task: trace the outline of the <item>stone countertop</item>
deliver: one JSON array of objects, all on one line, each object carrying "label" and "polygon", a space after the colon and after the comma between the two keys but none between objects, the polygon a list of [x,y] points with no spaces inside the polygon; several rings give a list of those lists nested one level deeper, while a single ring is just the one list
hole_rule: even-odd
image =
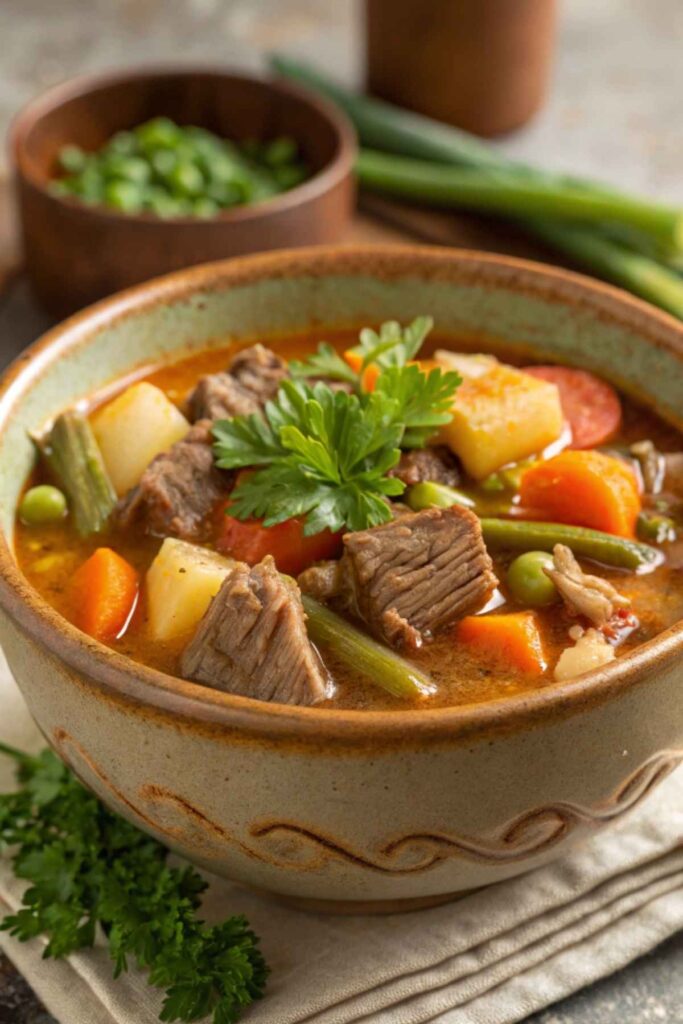
[{"label": "stone countertop", "polygon": [[[361,58],[357,44],[360,10],[355,0],[59,0],[4,0],[0,5],[0,138],[17,108],[41,89],[80,72],[153,61],[173,60],[231,64],[253,69],[262,66],[261,52],[277,48],[313,60],[350,83],[361,81]],[[683,203],[683,176],[679,170],[683,146],[683,66],[679,47],[683,34],[683,2],[673,0],[572,0],[562,5],[558,53],[551,96],[542,113],[524,130],[498,143],[509,155],[545,166],[596,177],[660,198]],[[530,1024],[683,1024],[683,934],[621,972],[528,1019]],[[0,303],[0,362],[43,330],[48,323],[32,306],[21,286]],[[0,956],[0,1024],[55,1024],[8,961]],[[0,177],[4,167],[4,153],[0,152]],[[0,251],[4,247],[0,223]]]}]

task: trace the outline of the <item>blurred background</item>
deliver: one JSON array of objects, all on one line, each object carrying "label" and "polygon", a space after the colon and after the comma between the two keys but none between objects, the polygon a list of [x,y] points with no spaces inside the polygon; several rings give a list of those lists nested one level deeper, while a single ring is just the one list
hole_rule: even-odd
[{"label": "blurred background", "polygon": [[[312,60],[350,84],[362,84],[364,61],[361,39],[362,10],[360,0],[58,0],[2,0],[0,7],[0,134],[4,135],[13,113],[36,93],[57,82],[83,72],[167,59],[225,63],[255,70],[263,66],[262,52],[275,49]],[[557,50],[549,93],[542,111],[522,130],[498,143],[510,156],[577,173],[603,177],[620,186],[677,200],[683,199],[680,159],[683,148],[683,119],[679,114],[683,85],[683,4],[678,0],[567,0],[559,5]],[[517,0],[498,0],[503,20]]]}]

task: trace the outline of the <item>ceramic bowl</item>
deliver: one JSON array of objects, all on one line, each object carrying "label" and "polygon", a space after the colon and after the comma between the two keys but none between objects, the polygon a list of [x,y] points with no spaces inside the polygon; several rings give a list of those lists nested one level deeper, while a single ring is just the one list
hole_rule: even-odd
[{"label": "ceramic bowl", "polygon": [[[356,141],[350,123],[335,107],[302,89],[280,81],[217,69],[184,67],[133,71],[82,77],[60,85],[28,104],[13,122],[11,143],[26,269],[39,300],[54,315],[63,316],[106,295],[164,273],[211,260],[264,250],[335,242],[341,237],[352,213],[354,197],[353,168]],[[87,206],[74,199],[54,195],[47,187],[56,174],[58,152],[67,143],[94,152],[120,129],[128,129],[161,114],[181,124],[195,124],[234,139],[293,136],[313,171],[312,176],[298,187],[262,203],[233,208],[209,219],[183,217],[165,220],[150,214],[126,215],[102,206]]]},{"label": "ceramic bowl", "polygon": [[17,497],[35,456],[27,435],[54,413],[142,363],[153,363],[234,338],[264,337],[313,325],[344,326],[432,313],[439,329],[594,369],[683,428],[683,325],[623,293],[573,274],[512,259],[429,248],[366,248],[295,251],[218,263],[171,275],[101,303],[52,330],[9,370],[0,392],[0,640],[34,717],[51,745],[107,804],[193,861],[223,876],[316,907],[380,909],[422,905],[507,878],[562,855],[567,847],[631,810],[683,757],[683,623],[593,675],[491,703],[431,711],[351,712],[272,705],[213,691],[136,664],[83,635],[59,617],[27,583],[15,565],[10,545]]}]

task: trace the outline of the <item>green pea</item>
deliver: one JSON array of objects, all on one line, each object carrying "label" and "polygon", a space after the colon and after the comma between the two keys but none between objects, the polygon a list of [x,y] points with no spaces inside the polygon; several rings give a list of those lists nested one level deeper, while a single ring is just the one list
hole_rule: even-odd
[{"label": "green pea", "polygon": [[220,210],[219,204],[209,198],[203,197],[194,200],[192,204],[192,211],[195,216],[206,219],[214,217]]},{"label": "green pea", "polygon": [[66,145],[61,150],[59,154],[59,162],[63,170],[71,174],[76,174],[81,172],[87,164],[87,156],[83,150],[78,146],[74,145]]},{"label": "green pea", "polygon": [[529,551],[515,558],[508,569],[507,582],[511,594],[516,602],[526,607],[539,608],[547,606],[555,602],[558,597],[557,589],[551,579],[545,574],[544,569],[554,567],[553,558],[549,553],[541,551]]},{"label": "green pea", "polygon": [[132,182],[136,184],[145,184],[150,180],[152,172],[150,165],[146,160],[140,157],[113,154],[105,159],[102,164],[102,171],[108,179],[119,179]]},{"label": "green pea", "polygon": [[29,489],[24,495],[19,506],[19,517],[24,524],[32,526],[56,522],[63,518],[67,513],[67,503],[65,495],[56,487],[49,485],[39,485]]},{"label": "green pea", "polygon": [[106,152],[110,154],[115,154],[123,156],[130,156],[136,154],[138,146],[136,137],[134,133],[130,131],[118,131],[108,142],[106,148]]},{"label": "green pea", "polygon": [[205,184],[203,175],[196,165],[188,161],[178,162],[168,177],[168,183],[173,192],[180,196],[184,196],[193,198],[200,196],[204,189]]},{"label": "green pea", "polygon": [[276,167],[273,172],[275,179],[282,190],[286,191],[300,184],[306,179],[307,175],[305,169],[300,165],[292,164]]},{"label": "green pea", "polygon": [[108,205],[123,212],[132,214],[138,212],[142,209],[144,202],[142,190],[137,184],[123,180],[116,180],[107,184],[104,191],[104,202]]},{"label": "green pea", "polygon": [[160,148],[171,148],[176,145],[181,135],[182,130],[169,118],[160,117],[152,119],[139,127],[134,131],[139,142],[145,149]]}]

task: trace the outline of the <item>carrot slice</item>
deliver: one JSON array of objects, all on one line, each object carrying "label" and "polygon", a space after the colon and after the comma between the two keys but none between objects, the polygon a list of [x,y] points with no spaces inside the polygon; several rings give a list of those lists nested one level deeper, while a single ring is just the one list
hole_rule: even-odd
[{"label": "carrot slice", "polygon": [[138,572],[124,559],[110,548],[100,547],[76,571],[72,583],[72,593],[75,610],[75,624],[89,635],[101,641],[109,641],[117,637],[125,626],[135,606],[139,588]]},{"label": "carrot slice", "polygon": [[603,444],[614,436],[620,428],[622,416],[621,404],[616,391],[609,383],[584,370],[554,365],[524,367],[525,373],[555,384],[559,390],[562,412],[572,431],[571,448],[578,449],[592,448]]},{"label": "carrot slice", "polygon": [[353,349],[344,350],[343,357],[344,359],[350,367],[355,373],[359,373],[363,363],[363,358],[362,354],[353,351]]},{"label": "carrot slice", "polygon": [[240,521],[229,514],[229,501],[219,515],[215,544],[216,548],[220,553],[229,555],[250,565],[255,565],[267,555],[272,555],[279,571],[292,575],[297,575],[315,562],[336,557],[340,551],[342,534],[325,530],[311,536],[304,535],[304,519],[296,517],[271,527],[265,527],[259,519]]},{"label": "carrot slice", "polygon": [[527,611],[507,614],[493,614],[464,617],[456,628],[456,639],[491,657],[495,661],[515,668],[526,673],[540,675],[547,669],[547,662],[543,647],[541,634],[537,619],[533,612]]},{"label": "carrot slice", "polygon": [[633,537],[641,505],[636,477],[631,468],[621,460],[596,451],[574,451],[563,452],[547,461],[534,464],[522,476],[520,491],[520,504],[542,512],[549,520],[592,528],[623,537]]}]

